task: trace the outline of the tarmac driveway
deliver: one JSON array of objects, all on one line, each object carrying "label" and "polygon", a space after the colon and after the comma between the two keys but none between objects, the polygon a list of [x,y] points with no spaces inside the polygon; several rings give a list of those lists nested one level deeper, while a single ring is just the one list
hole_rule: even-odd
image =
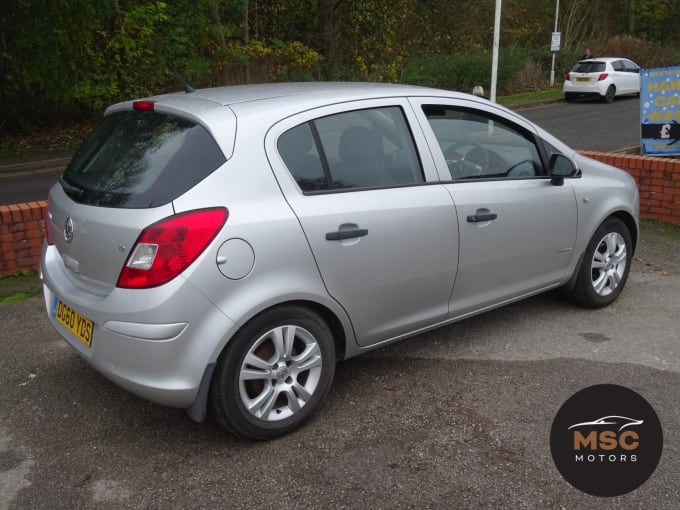
[{"label": "tarmac driveway", "polygon": [[[319,414],[299,432],[269,443],[252,443],[232,439],[212,423],[196,425],[181,411],[159,407],[128,394],[94,372],[50,329],[39,296],[0,309],[0,509],[117,508],[591,508],[676,508],[680,497],[680,408],[677,395],[680,388],[680,230],[647,223],[626,290],[614,305],[598,311],[583,310],[565,302],[556,292],[536,297],[340,364],[333,387]],[[553,463],[549,446],[550,425],[561,404],[579,389],[598,383],[622,384],[642,394],[656,410],[664,429],[664,451],[653,477],[638,489],[619,498],[598,498],[582,493],[563,480]]]}]

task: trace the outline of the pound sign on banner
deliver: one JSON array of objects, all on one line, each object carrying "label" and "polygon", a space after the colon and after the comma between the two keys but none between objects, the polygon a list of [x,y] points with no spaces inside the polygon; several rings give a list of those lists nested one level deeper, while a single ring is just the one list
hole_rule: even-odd
[{"label": "pound sign on banner", "polygon": [[660,134],[660,138],[663,139],[669,139],[670,137],[671,124],[664,124],[661,129]]}]

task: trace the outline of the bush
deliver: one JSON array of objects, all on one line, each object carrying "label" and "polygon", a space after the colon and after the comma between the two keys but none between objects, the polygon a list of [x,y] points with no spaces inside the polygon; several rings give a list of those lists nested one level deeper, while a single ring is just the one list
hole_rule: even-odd
[{"label": "bush", "polygon": [[524,92],[540,90],[546,88],[549,84],[549,70],[547,75],[540,62],[535,59],[530,57],[525,63],[523,67],[516,71],[512,76],[509,83],[509,87],[514,91]]},{"label": "bush", "polygon": [[[402,71],[401,82],[467,92],[471,92],[475,85],[482,85],[487,92],[490,88],[491,76],[492,54],[487,51],[479,50],[472,53],[440,55],[429,55],[412,58]],[[544,50],[536,50],[515,46],[501,49],[499,56],[497,94],[504,94],[534,90],[547,86],[549,79],[551,60],[551,54]],[[570,61],[564,75],[574,63]]]},{"label": "bush", "polygon": [[650,68],[674,66],[680,64],[678,60],[678,52],[670,47],[663,47],[656,43],[626,35],[609,38],[603,42],[600,47],[602,56],[619,56],[628,58],[634,61],[643,68]]}]

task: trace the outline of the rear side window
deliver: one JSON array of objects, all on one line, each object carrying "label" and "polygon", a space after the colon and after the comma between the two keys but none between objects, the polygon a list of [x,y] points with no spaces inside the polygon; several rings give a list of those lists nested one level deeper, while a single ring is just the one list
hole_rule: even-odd
[{"label": "rear side window", "polygon": [[572,72],[587,73],[597,73],[605,71],[605,62],[596,62],[586,61],[577,63],[572,70]]},{"label": "rear side window", "polygon": [[286,132],[278,139],[278,150],[286,165],[302,190],[307,191],[325,190],[329,189],[329,181],[323,167],[313,136],[310,123],[305,123]]},{"label": "rear side window", "polygon": [[226,159],[214,140],[205,128],[189,120],[163,113],[151,112],[121,112],[106,116],[72,159],[62,178],[62,187],[75,201],[86,204],[125,208],[146,208],[159,206],[167,203],[184,193],[224,163]]},{"label": "rear side window", "polygon": [[401,108],[394,106],[350,111],[319,118],[293,128],[281,135],[277,144],[280,155],[303,192],[308,192],[354,188],[375,188],[416,184],[424,182],[424,175],[411,133]]}]

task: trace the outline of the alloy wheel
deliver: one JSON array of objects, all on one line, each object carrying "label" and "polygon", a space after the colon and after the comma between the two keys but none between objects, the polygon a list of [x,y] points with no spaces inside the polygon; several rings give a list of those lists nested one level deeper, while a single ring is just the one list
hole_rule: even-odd
[{"label": "alloy wheel", "polygon": [[247,352],[240,369],[239,378],[239,394],[244,407],[253,416],[261,420],[270,422],[282,420],[295,414],[309,401],[319,385],[322,371],[322,358],[320,346],[316,338],[304,328],[293,325],[284,325],[273,328],[260,337]]},{"label": "alloy wheel", "polygon": [[591,281],[594,291],[601,296],[606,296],[614,292],[621,282],[625,274],[627,265],[627,252],[625,240],[618,232],[610,232],[599,242],[597,247],[594,252],[591,264]]}]

